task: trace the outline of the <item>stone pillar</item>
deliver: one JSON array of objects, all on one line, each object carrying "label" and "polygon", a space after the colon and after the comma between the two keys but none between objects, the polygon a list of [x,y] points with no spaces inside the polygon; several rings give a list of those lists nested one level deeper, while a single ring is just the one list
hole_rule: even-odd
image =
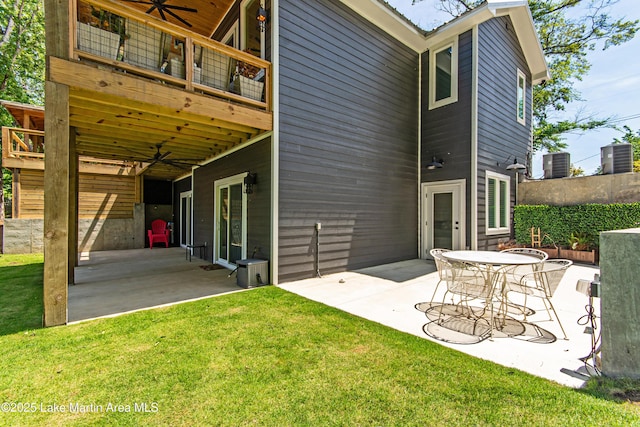
[{"label": "stone pillar", "polygon": [[632,229],[602,232],[600,237],[601,300],[602,358],[602,371],[603,375],[615,378],[640,378],[640,261],[640,228]]}]

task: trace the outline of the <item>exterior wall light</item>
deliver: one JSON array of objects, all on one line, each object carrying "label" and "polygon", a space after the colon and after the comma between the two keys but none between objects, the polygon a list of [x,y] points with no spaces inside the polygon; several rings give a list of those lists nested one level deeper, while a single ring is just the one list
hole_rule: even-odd
[{"label": "exterior wall light", "polygon": [[248,174],[244,179],[244,190],[246,194],[251,194],[253,191],[253,187],[256,183],[257,174],[253,173],[248,173]]},{"label": "exterior wall light", "polygon": [[267,17],[267,13],[265,9],[261,6],[260,6],[257,11],[256,15],[256,19],[258,23],[258,26],[261,32],[264,32],[266,27]]},{"label": "exterior wall light", "polygon": [[440,168],[442,168],[444,164],[444,160],[442,159],[437,159],[436,156],[433,156],[431,162],[427,164],[427,168],[428,170],[432,170]]}]

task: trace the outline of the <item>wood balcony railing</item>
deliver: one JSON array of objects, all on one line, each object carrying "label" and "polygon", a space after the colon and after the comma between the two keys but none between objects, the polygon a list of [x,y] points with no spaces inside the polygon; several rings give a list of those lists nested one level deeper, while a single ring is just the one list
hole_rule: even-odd
[{"label": "wood balcony railing", "polygon": [[[2,166],[8,168],[23,168],[44,169],[45,144],[44,131],[10,127],[2,127]],[[100,159],[88,156],[79,156],[80,165],[83,172],[88,172],[110,174],[136,174],[146,164],[134,162],[114,160]],[[38,159],[40,162],[30,162]]]},{"label": "wood balcony railing", "polygon": [[271,111],[271,63],[170,23],[152,17],[120,3],[108,0],[85,0],[78,3],[77,16],[72,19],[73,31],[72,49],[73,57],[80,60],[96,62],[124,72],[184,88],[193,91],[250,105],[267,111]]},{"label": "wood balcony railing", "polygon": [[2,148],[3,158],[21,158],[44,159],[44,131],[10,127],[2,127]]}]

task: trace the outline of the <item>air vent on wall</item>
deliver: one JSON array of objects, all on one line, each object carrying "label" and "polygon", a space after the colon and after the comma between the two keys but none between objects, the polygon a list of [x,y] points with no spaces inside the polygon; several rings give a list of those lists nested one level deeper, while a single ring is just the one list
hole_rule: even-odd
[{"label": "air vent on wall", "polygon": [[570,173],[570,154],[565,152],[560,152],[556,153],[551,153],[543,155],[543,162],[544,178],[547,179],[568,177]]},{"label": "air vent on wall", "polygon": [[604,174],[625,173],[633,171],[633,149],[632,144],[626,143],[622,143],[618,144],[612,144],[607,146],[601,147],[601,161],[602,173]]}]

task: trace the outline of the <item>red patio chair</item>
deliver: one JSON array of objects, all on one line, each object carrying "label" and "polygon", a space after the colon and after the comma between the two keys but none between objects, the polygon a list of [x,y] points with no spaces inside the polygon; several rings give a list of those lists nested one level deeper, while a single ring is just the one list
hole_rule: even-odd
[{"label": "red patio chair", "polygon": [[148,230],[148,237],[151,250],[154,242],[164,242],[166,247],[168,247],[169,230],[167,228],[167,222],[161,219],[157,219],[151,222],[151,230]]}]

